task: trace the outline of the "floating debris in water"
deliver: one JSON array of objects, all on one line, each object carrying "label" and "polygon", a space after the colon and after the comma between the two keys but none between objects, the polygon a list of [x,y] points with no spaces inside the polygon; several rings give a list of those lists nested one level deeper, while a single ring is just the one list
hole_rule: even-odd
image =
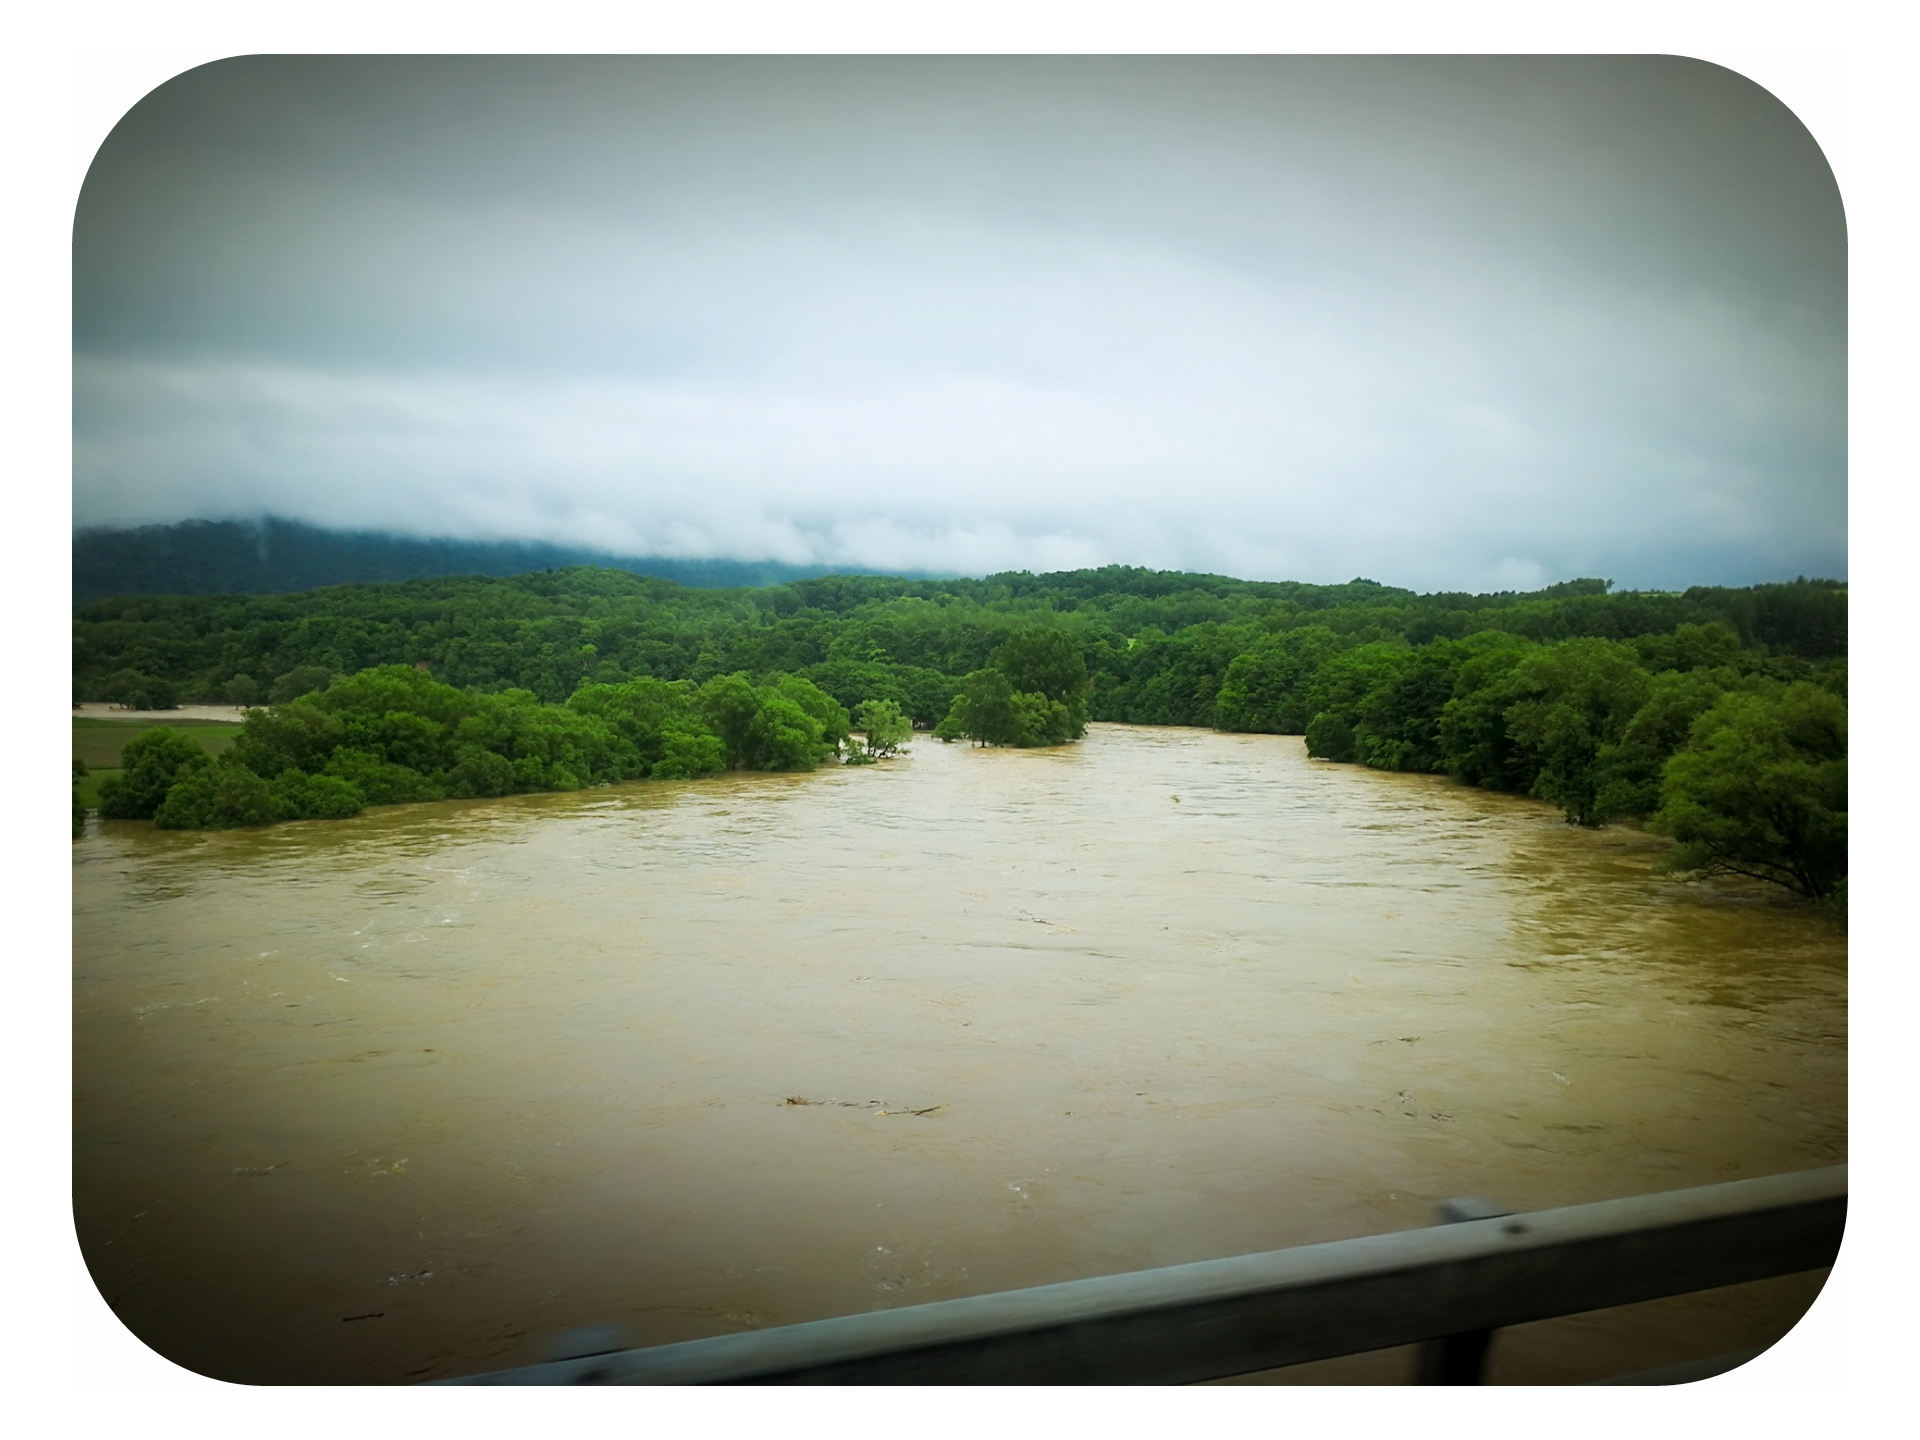
[{"label": "floating debris in water", "polygon": [[834,1100],[819,1100],[791,1094],[781,1102],[781,1106],[820,1106],[846,1108],[862,1108],[875,1111],[878,1115],[889,1116],[903,1115],[920,1116],[945,1108],[944,1102],[927,1107],[890,1109],[884,1107],[886,1103],[880,1100],[857,1102]]}]

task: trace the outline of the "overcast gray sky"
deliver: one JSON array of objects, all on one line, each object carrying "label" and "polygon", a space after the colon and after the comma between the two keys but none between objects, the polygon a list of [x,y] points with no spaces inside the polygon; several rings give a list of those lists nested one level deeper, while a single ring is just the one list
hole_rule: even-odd
[{"label": "overcast gray sky", "polygon": [[75,524],[259,515],[423,535],[552,540],[619,552],[978,572],[1124,563],[1323,582],[1366,576],[1418,588],[1524,588],[1581,574],[1652,588],[1846,573],[1845,224],[1830,171],[1801,124],[1766,92],[1724,69],[1680,59],[659,60],[294,58],[226,60],[179,76],[133,109],[105,144],[84,188],[75,227]]}]

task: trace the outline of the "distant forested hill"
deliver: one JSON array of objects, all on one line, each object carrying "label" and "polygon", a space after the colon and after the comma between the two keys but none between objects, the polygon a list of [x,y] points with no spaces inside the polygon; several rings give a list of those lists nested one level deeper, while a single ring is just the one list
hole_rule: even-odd
[{"label": "distant forested hill", "polygon": [[198,520],[129,529],[86,529],[73,536],[73,603],[76,609],[97,600],[133,595],[287,594],[340,584],[395,582],[458,575],[503,577],[580,565],[604,566],[704,589],[762,586],[831,574],[834,567],[758,562],[635,557],[536,543],[492,543],[412,538],[376,532],[337,531],[269,517],[258,522]]},{"label": "distant forested hill", "polygon": [[[563,701],[581,685],[644,677],[701,682],[729,672],[806,674],[850,707],[868,698],[894,698],[923,726],[942,719],[960,678],[980,668],[1013,631],[1037,622],[1067,632],[1095,683],[1091,718],[1147,723],[1302,729],[1300,681],[1331,655],[1374,644],[1405,655],[1496,631],[1539,646],[1583,637],[1638,645],[1652,671],[1693,663],[1668,657],[1683,627],[1713,626],[1714,645],[1745,656],[1743,663],[1796,679],[1845,660],[1847,592],[1838,582],[1810,580],[1737,589],[1610,593],[1604,580],[1578,580],[1525,594],[1420,594],[1363,580],[1327,586],[1115,567],[1035,576],[1021,571],[973,580],[836,575],[759,588],[693,588],[616,569],[576,567],[497,580],[468,575],[250,597],[235,594],[99,600],[74,616],[75,698],[113,699],[116,680],[163,680],[181,700],[220,697],[242,675],[266,698],[277,680],[299,669],[340,675],[383,664],[420,665],[441,681],[481,693],[524,687],[549,704]],[[1222,695],[1237,660],[1240,679]]]}]

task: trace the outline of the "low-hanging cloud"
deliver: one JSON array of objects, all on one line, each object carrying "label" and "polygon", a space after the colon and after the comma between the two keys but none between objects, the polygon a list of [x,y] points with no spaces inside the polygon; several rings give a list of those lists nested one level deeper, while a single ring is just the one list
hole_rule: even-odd
[{"label": "low-hanging cloud", "polygon": [[[1654,80],[1585,67],[1542,138],[1535,90],[1508,83],[1510,114],[1465,80],[1525,70],[1255,67],[944,64],[903,90],[897,66],[627,67],[487,64],[231,61],[173,82],[131,115],[98,163],[76,227],[75,514],[80,524],[259,514],[425,535],[546,540],[633,553],[961,572],[1127,563],[1274,578],[1374,578],[1429,587],[1520,588],[1578,573],[1655,586],[1845,571],[1844,239],[1824,167],[1795,178],[1792,119],[1738,77],[1677,61],[1657,74],[1760,132],[1667,145],[1620,106]],[[992,120],[971,126],[952,109],[995,79],[1019,81]],[[1770,159],[1743,189],[1724,172],[1755,149]],[[880,109],[858,124],[841,114],[849,85]],[[212,125],[221,107],[258,112],[246,133]],[[1420,170],[1421,155],[1453,157],[1454,186]],[[742,76],[778,78],[780,115]],[[1675,190],[1693,167],[1709,193]]]}]

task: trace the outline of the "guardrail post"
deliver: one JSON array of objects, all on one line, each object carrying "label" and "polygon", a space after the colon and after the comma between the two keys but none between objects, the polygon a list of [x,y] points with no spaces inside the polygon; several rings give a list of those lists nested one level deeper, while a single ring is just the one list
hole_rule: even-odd
[{"label": "guardrail post", "polygon": [[[1417,1353],[1414,1384],[1475,1385],[1483,1382],[1485,1364],[1492,1334],[1491,1329],[1478,1329],[1453,1334],[1422,1343]],[[1442,1224],[1504,1217],[1513,1212],[1490,1201],[1473,1197],[1461,1197],[1445,1201],[1436,1207],[1435,1219]]]}]

